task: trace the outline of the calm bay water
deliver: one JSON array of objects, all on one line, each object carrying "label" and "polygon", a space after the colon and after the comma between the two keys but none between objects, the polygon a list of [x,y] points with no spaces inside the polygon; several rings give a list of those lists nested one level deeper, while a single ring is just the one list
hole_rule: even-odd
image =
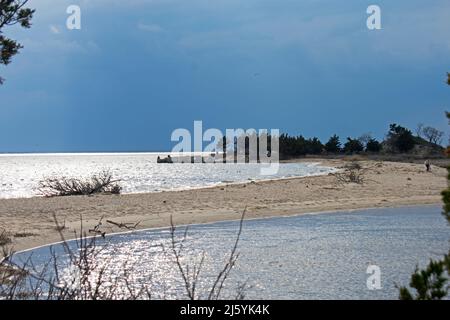
[{"label": "calm bay water", "polygon": [[0,155],[0,198],[9,198],[30,197],[38,195],[36,188],[40,180],[50,177],[59,177],[86,178],[105,170],[111,170],[115,178],[121,180],[121,185],[124,193],[138,193],[212,186],[227,182],[244,182],[250,179],[256,180],[325,174],[335,170],[312,163],[297,163],[281,164],[277,175],[260,175],[260,165],[252,164],[157,164],[156,159],[158,155],[164,156],[164,153],[123,153],[121,154],[56,154]]},{"label": "calm bay water", "polygon": [[[394,284],[407,285],[416,265],[424,266],[429,258],[442,256],[448,249],[449,230],[439,206],[423,206],[386,209],[360,210],[349,212],[305,215],[245,221],[239,249],[241,255],[225,290],[225,297],[231,297],[239,283],[246,282],[250,285],[246,298],[253,299],[396,299],[399,293]],[[168,246],[170,242],[168,229],[135,232],[111,236],[97,244],[102,248],[101,258],[108,262],[108,272],[117,272],[124,261],[135,267],[133,273],[135,282],[150,281],[150,274],[156,298],[183,298],[183,289],[178,272],[170,258],[162,252],[161,246]],[[198,290],[207,288],[232,247],[238,228],[238,222],[234,221],[190,226],[186,243],[186,258],[197,259],[204,249],[206,253],[206,260]],[[378,265],[381,270],[382,290],[368,290],[366,283],[367,277],[366,270],[369,265]],[[16,259],[24,260],[32,253],[34,261],[39,265],[49,258],[49,247],[45,247],[19,254]],[[65,257],[57,245],[55,250]],[[182,229],[176,239],[182,238]]]}]

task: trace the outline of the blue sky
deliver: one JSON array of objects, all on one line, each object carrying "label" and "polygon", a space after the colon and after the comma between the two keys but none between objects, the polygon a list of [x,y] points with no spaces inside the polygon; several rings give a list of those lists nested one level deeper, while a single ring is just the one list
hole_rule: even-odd
[{"label": "blue sky", "polygon": [[[25,47],[9,66],[0,68],[0,74],[8,80],[0,89],[0,152],[113,151],[151,151],[170,150],[174,144],[169,138],[175,128],[192,128],[194,120],[202,120],[205,128],[277,128],[284,132],[318,137],[325,140],[335,132],[343,138],[369,132],[380,139],[386,133],[389,123],[396,122],[413,128],[420,122],[448,131],[444,111],[450,109],[450,88],[444,84],[445,72],[450,71],[450,2],[446,0],[377,1],[351,0],[345,1],[323,0],[89,0],[31,0],[30,6],[37,9],[32,28],[28,30],[13,28],[5,30],[6,35],[18,39]],[[382,12],[382,30],[369,31],[366,26],[366,8],[371,4],[380,5]],[[69,4],[80,5],[82,12],[82,30],[68,30],[65,26]]]}]

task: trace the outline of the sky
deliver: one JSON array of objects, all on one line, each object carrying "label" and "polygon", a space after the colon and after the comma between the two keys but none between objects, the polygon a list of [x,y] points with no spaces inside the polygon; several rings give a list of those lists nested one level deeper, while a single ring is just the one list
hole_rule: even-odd
[{"label": "sky", "polygon": [[[178,128],[193,130],[193,120],[202,120],[204,129],[217,128],[223,131],[233,128],[277,129],[292,135],[316,136],[325,142],[335,132],[344,140],[347,136],[356,137],[368,132],[380,140],[386,134],[389,124],[394,122],[414,129],[419,122],[449,132],[444,112],[450,109],[450,88],[445,84],[446,72],[450,70],[450,2],[446,0],[381,1],[377,0],[132,0],[30,0],[29,6],[36,9],[32,29],[10,28],[4,30],[5,35],[18,40],[25,46],[9,66],[0,66],[0,75],[7,80],[0,88],[0,152],[95,152],[118,151],[169,151],[176,143],[171,141],[171,133]],[[366,7],[376,3],[381,9],[381,30],[368,30]],[[66,26],[68,5],[78,5],[81,10],[81,30],[69,30]]]}]

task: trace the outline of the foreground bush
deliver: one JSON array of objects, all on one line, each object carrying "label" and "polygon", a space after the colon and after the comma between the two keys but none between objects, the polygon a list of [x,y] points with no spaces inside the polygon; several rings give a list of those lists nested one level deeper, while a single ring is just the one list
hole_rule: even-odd
[{"label": "foreground bush", "polygon": [[0,246],[4,246],[10,243],[11,241],[11,239],[7,232],[5,230],[1,230],[3,231],[0,231]]},{"label": "foreground bush", "polygon": [[343,170],[334,174],[337,183],[340,184],[346,184],[350,183],[363,184],[365,179],[365,177],[364,176],[367,168],[364,169],[357,161],[353,161],[344,166]]},{"label": "foreground bush", "polygon": [[[449,252],[443,256],[442,260],[435,260],[431,259],[428,265],[423,269],[416,268],[410,279],[409,287],[403,286],[399,287],[399,298],[402,300],[434,300],[449,299],[450,282],[450,249]],[[450,224],[450,186],[442,192],[444,207],[443,214]],[[448,168],[448,181],[450,181],[450,168]]]},{"label": "foreground bush", "polygon": [[[441,260],[431,260],[425,269],[420,269],[417,267],[410,279],[409,287],[403,286],[399,287],[399,298],[402,300],[440,300],[449,298],[450,286],[450,249],[443,257]],[[443,214],[449,224],[450,224],[450,167],[447,167],[448,172],[447,179],[448,187],[442,192],[443,206]],[[447,73],[447,84],[450,85],[450,73]],[[447,119],[450,121],[450,112],[446,112]]]},{"label": "foreground bush", "polygon": [[[31,257],[26,261],[17,263],[13,255],[4,250],[4,259],[0,261],[0,300],[99,300],[126,299],[130,300],[145,299],[174,299],[164,291],[163,295],[155,288],[166,287],[166,279],[169,284],[175,280],[177,284],[175,289],[177,299],[186,299],[194,300],[203,299],[214,300],[226,298],[231,299],[243,299],[247,286],[239,284],[236,289],[232,291],[228,290],[226,297],[223,292],[226,284],[239,256],[237,249],[243,225],[244,213],[241,219],[238,232],[234,244],[223,265],[213,270],[218,270],[216,274],[204,274],[206,253],[204,252],[198,255],[186,252],[187,240],[187,228],[179,234],[171,221],[168,240],[154,246],[159,248],[155,261],[157,277],[152,271],[135,273],[131,257],[122,260],[118,251],[105,252],[110,244],[106,243],[99,245],[96,237],[88,237],[82,231],[75,241],[75,247],[70,245],[60,231],[64,258],[57,254],[55,248],[50,248],[50,258],[42,265],[36,266]],[[179,278],[165,279],[166,275],[163,270],[159,270],[161,260],[167,261],[168,265]],[[56,229],[61,230],[56,219]],[[115,255],[119,255],[118,264]],[[152,270],[151,265],[145,270]],[[149,247],[151,253],[154,248]]]}]

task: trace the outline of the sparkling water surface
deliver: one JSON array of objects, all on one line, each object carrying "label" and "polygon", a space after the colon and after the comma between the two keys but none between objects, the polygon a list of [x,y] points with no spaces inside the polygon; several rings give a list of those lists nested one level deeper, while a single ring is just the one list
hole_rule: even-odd
[{"label": "sparkling water surface", "polygon": [[124,193],[139,193],[213,186],[223,183],[238,182],[244,182],[251,180],[269,179],[326,174],[336,170],[313,163],[280,163],[279,171],[273,175],[261,175],[261,165],[253,164],[156,164],[157,155],[164,157],[166,153],[117,153],[115,154],[44,154],[0,155],[0,198],[10,198],[31,197],[39,195],[37,188],[40,180],[52,177],[87,178],[104,170],[110,170],[115,179],[119,179]]},{"label": "sparkling water surface", "polygon": [[[224,292],[224,297],[232,297],[238,285],[245,282],[251,287],[247,289],[246,299],[397,299],[399,293],[394,284],[407,285],[416,265],[424,267],[430,258],[440,257],[448,250],[449,229],[439,206],[421,206],[386,209],[376,209],[251,220],[245,221],[238,250],[240,254],[237,266],[233,271]],[[170,257],[163,253],[161,247],[170,247],[170,233],[166,228],[113,235],[97,243],[102,249],[101,260],[108,264],[109,272],[118,272],[125,261],[133,267],[134,282],[151,282],[155,293],[154,298],[185,298],[179,273]],[[185,244],[185,262],[197,259],[204,250],[206,257],[198,292],[207,290],[231,250],[239,225],[236,221],[190,226]],[[381,290],[368,290],[366,281],[369,276],[366,272],[369,265],[379,266],[381,273]],[[16,259],[24,261],[31,253],[38,266],[50,258],[48,246],[19,254]],[[176,235],[177,242],[181,239],[183,232],[181,227]],[[63,252],[56,246],[56,251],[64,257]]]}]

